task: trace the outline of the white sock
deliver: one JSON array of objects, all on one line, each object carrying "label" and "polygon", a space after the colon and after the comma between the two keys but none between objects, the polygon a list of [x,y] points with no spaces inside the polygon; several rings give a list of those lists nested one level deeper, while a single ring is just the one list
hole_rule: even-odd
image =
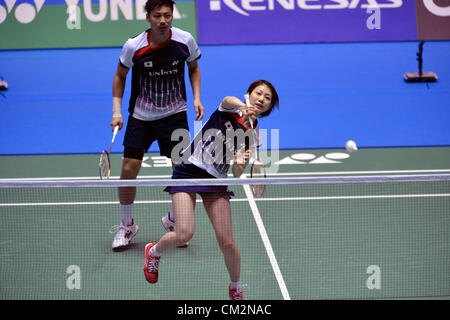
[{"label": "white sock", "polygon": [[232,282],[231,280],[231,289],[235,289],[241,287],[240,281],[236,282]]},{"label": "white sock", "polygon": [[132,212],[133,204],[127,205],[122,205],[121,203],[120,208],[122,215],[122,221],[123,225],[128,226],[132,225],[133,221]]},{"label": "white sock", "polygon": [[150,250],[150,254],[151,254],[155,257],[160,257],[161,255],[161,254],[157,252],[156,247],[156,245],[154,245]]},{"label": "white sock", "polygon": [[169,213],[169,219],[173,222],[175,222],[174,213],[173,214],[173,209],[171,206]]}]

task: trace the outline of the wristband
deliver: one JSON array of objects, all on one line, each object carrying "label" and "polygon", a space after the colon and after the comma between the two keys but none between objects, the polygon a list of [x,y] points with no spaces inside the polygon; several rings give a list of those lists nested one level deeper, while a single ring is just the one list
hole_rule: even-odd
[{"label": "wristband", "polygon": [[120,97],[113,97],[113,118],[116,117],[122,117],[121,110],[122,98]]}]

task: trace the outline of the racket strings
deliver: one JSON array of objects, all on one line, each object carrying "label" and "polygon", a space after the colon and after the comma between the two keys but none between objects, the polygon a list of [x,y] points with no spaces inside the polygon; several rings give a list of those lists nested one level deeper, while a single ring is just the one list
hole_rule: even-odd
[{"label": "racket strings", "polygon": [[[266,178],[266,173],[264,164],[261,161],[257,160],[252,164],[251,171],[251,178]],[[265,190],[265,185],[252,185],[252,190],[256,198],[257,197],[261,197],[263,194]]]},{"label": "racket strings", "polygon": [[100,157],[99,166],[100,177],[101,179],[105,178],[108,179],[110,175],[110,162],[108,154],[106,151],[103,151]]}]

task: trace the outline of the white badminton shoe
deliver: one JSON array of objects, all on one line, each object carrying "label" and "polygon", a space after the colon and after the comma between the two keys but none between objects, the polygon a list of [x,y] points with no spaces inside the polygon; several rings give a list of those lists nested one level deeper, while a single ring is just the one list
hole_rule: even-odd
[{"label": "white badminton shoe", "polygon": [[138,225],[134,224],[134,219],[132,225],[128,226],[125,226],[121,221],[120,225],[113,226],[110,230],[110,233],[116,233],[116,234],[112,243],[112,249],[115,251],[119,251],[126,248],[137,233],[139,229]]}]

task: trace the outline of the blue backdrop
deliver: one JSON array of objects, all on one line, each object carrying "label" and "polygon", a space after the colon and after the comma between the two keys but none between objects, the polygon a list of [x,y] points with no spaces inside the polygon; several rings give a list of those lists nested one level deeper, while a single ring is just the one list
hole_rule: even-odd
[{"label": "blue backdrop", "polygon": [[[353,139],[362,147],[423,146],[450,145],[450,41],[424,43],[424,71],[434,71],[440,77],[437,83],[405,83],[403,73],[419,70],[416,58],[418,42],[344,43],[264,45],[202,46],[203,56],[199,62],[202,74],[202,102],[206,109],[206,118],[217,107],[224,96],[231,95],[242,97],[250,82],[259,78],[267,79],[275,85],[280,95],[280,110],[261,122],[261,127],[280,129],[280,149],[332,148],[343,147],[346,140]],[[97,153],[108,146],[111,139],[112,82],[121,48],[0,51],[0,74],[9,84],[9,88],[0,99],[0,154],[32,154]],[[192,107],[192,96],[188,82],[189,123],[193,134],[195,117]],[[117,138],[112,152],[122,152],[123,129]],[[128,76],[123,111],[127,115],[127,104],[130,93],[130,76]],[[149,150],[159,151],[156,142]]]}]

